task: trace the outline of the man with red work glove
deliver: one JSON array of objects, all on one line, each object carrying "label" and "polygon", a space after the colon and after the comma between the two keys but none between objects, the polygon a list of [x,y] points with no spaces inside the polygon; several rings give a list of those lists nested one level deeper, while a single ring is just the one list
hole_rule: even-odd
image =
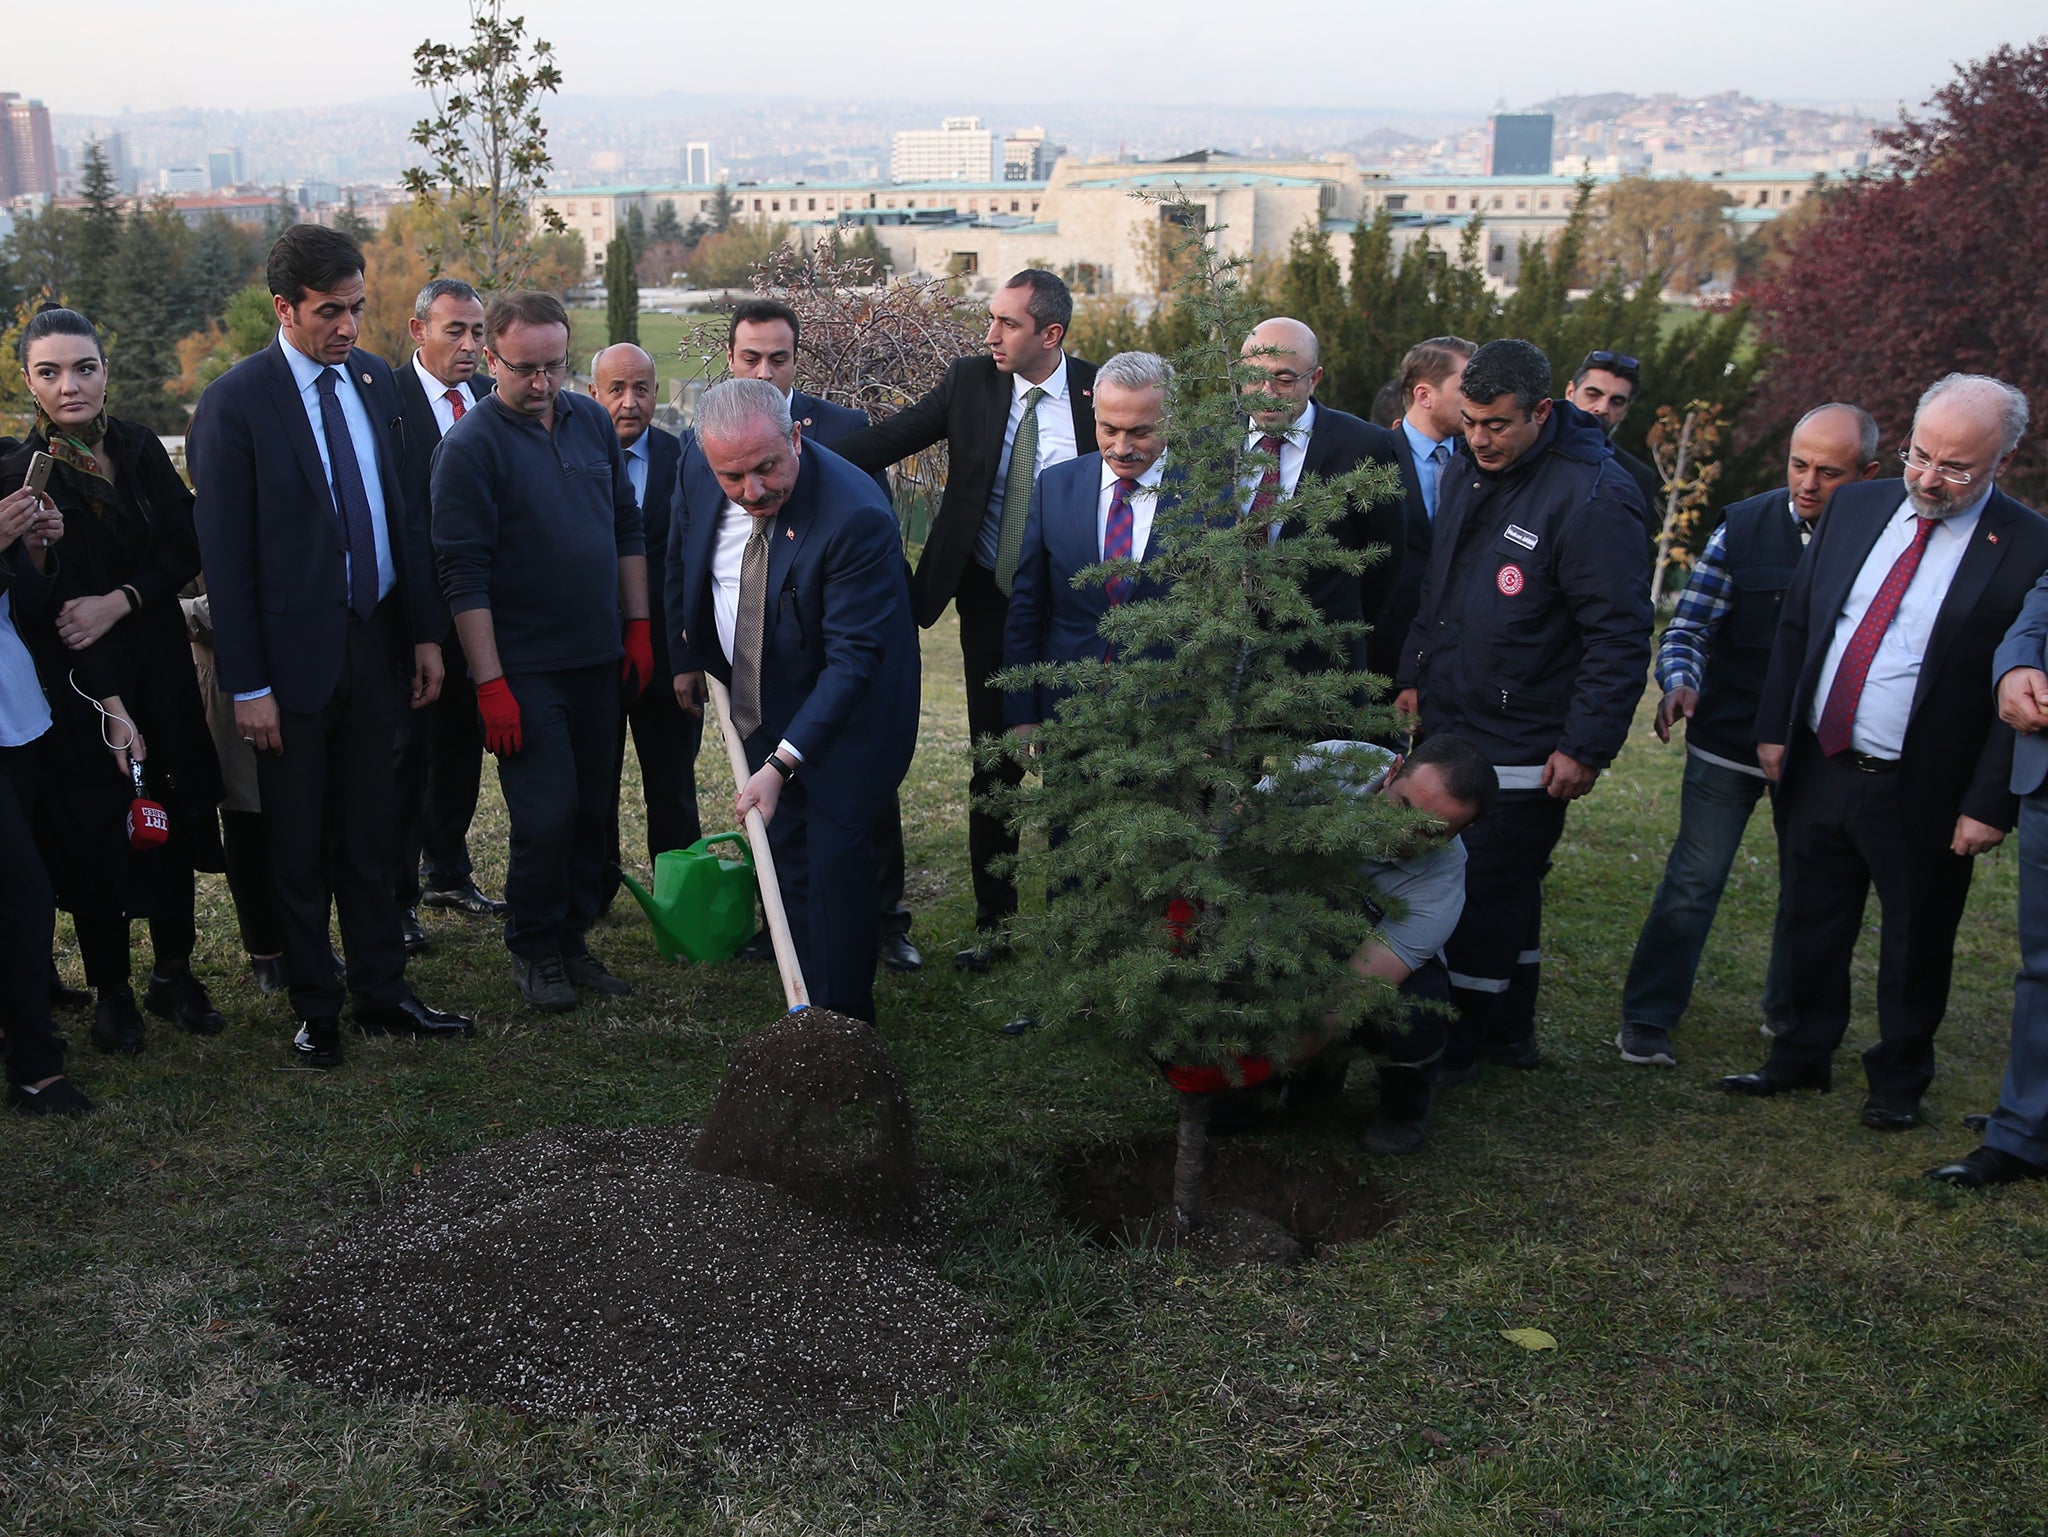
[{"label": "man with red work glove", "polygon": [[589,951],[585,937],[605,898],[607,826],[616,780],[620,679],[644,689],[653,673],[642,517],[612,422],[602,406],[559,388],[569,372],[569,326],[560,302],[545,293],[510,293],[491,300],[486,317],[486,350],[498,388],[450,429],[436,452],[432,476],[435,549],[442,585],[473,678],[487,747],[495,755],[511,825],[505,937],[520,990],[531,1006],[550,1013],[576,1007],[580,991],[623,997],[632,990]]}]

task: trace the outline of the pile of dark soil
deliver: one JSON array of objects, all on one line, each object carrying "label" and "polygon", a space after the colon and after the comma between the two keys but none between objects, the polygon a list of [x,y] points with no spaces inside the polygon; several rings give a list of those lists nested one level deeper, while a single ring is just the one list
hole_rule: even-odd
[{"label": "pile of dark soil", "polygon": [[1137,1144],[1109,1144],[1080,1152],[1061,1170],[1059,1195],[1063,1215],[1096,1241],[1181,1247],[1198,1259],[1221,1265],[1260,1262],[1294,1262],[1313,1257],[1319,1246],[1368,1240],[1398,1216],[1399,1204],[1374,1180],[1363,1181],[1331,1157],[1303,1163],[1289,1162],[1242,1143],[1210,1144],[1207,1162],[1204,1224],[1189,1234],[1178,1234],[1171,1206],[1175,1145],[1171,1137]]},{"label": "pile of dark soil", "polygon": [[797,1011],[747,1038],[739,1047],[691,1158],[693,1168],[769,1183],[864,1234],[881,1239],[910,1238],[923,1223],[920,1172],[915,1159],[913,1118],[905,1080],[870,1025],[814,1006]]},{"label": "pile of dark soil", "polygon": [[989,1335],[973,1306],[900,1247],[863,1239],[770,1186],[690,1168],[692,1135],[677,1129],[542,1132],[452,1158],[359,1224],[299,1271],[281,1315],[288,1332],[287,1357],[300,1376],[351,1393],[418,1393],[492,1401],[541,1417],[591,1416],[700,1434],[872,1419],[907,1401],[956,1390]]}]

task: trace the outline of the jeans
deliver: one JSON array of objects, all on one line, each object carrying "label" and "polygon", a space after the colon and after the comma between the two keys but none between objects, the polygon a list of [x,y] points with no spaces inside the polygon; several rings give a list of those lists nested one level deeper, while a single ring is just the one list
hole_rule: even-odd
[{"label": "jeans", "polygon": [[[1660,883],[1636,945],[1623,991],[1622,1016],[1625,1023],[1676,1029],[1689,1005],[1701,957],[1732,867],[1756,802],[1765,794],[1766,781],[1687,754],[1684,771],[1679,828]],[[1772,952],[1761,1004],[1765,1019],[1775,1025],[1789,1021],[1789,997],[1782,978],[1782,907],[1774,924]]]}]

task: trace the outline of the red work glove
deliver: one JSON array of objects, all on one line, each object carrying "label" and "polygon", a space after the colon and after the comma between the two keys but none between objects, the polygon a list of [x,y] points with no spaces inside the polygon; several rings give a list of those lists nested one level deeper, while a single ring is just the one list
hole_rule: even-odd
[{"label": "red work glove", "polygon": [[517,701],[504,677],[500,676],[476,687],[477,708],[484,727],[485,745],[489,751],[501,757],[519,754],[522,746],[521,712]]},{"label": "red work glove", "polygon": [[622,682],[631,682],[636,695],[646,690],[653,678],[654,664],[650,619],[625,620],[623,640],[624,648],[620,677]]}]

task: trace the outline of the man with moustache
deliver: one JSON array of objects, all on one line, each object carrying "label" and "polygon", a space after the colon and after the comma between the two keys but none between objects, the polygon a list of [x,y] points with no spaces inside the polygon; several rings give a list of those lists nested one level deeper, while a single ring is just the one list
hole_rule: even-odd
[{"label": "man with moustache", "polygon": [[[483,747],[473,684],[457,650],[449,657],[441,694],[433,704],[411,714],[400,742],[397,766],[401,841],[397,891],[407,953],[419,953],[430,945],[416,910],[422,905],[482,917],[503,915],[504,905],[478,890],[466,842],[479,793]],[[443,436],[492,389],[491,378],[479,372],[484,350],[484,307],[474,287],[457,279],[435,278],[420,289],[408,327],[416,348],[409,367],[395,370],[406,446],[405,469],[412,499],[431,516],[431,459]]]},{"label": "man with moustache", "polygon": [[487,354],[500,387],[443,439],[433,466],[434,541],[443,589],[474,680],[486,745],[496,756],[511,829],[505,937],[518,987],[530,1006],[545,1013],[574,1009],[583,991],[625,997],[632,989],[589,950],[586,936],[602,905],[607,825],[615,793],[620,682],[644,690],[653,669],[642,520],[613,423],[598,403],[560,391],[570,367],[568,314],[552,294],[517,292],[495,296],[486,313]]},{"label": "man with moustache", "polygon": [[807,444],[780,391],[766,381],[733,378],[708,389],[699,403],[693,444],[685,451],[669,547],[667,609],[678,702],[696,700],[705,671],[729,683],[733,725],[751,773],[734,798],[736,817],[758,808],[767,822],[782,896],[811,1000],[820,1007],[874,1023],[876,816],[908,768],[916,736],[919,689],[917,638],[895,517],[870,478],[827,449]]},{"label": "man with moustache", "polygon": [[601,350],[591,362],[592,396],[609,414],[620,445],[634,500],[641,510],[648,572],[648,608],[654,684],[642,690],[624,686],[617,731],[618,769],[614,772],[609,827],[609,857],[602,883],[604,906],[616,895],[621,858],[619,806],[627,734],[630,729],[641,772],[650,864],[663,852],[689,847],[702,836],[694,768],[701,737],[702,715],[683,711],[665,682],[670,676],[661,582],[681,446],[675,436],[652,424],[657,401],[657,373],[653,357],[633,343],[618,343]]},{"label": "man with moustache", "polygon": [[2027,410],[2019,390],[1988,376],[1950,374],[1922,394],[1903,459],[1906,475],[1838,489],[1788,589],[1756,720],[1758,763],[1778,787],[1781,840],[1781,913],[1791,1017],[1758,1070],[1721,1079],[1725,1092],[1754,1097],[1830,1087],[1832,1058],[1850,1023],[1850,963],[1874,885],[1883,910],[1878,971],[1878,1041],[1862,1054],[1869,1088],[1860,1120],[1876,1130],[1911,1130],[1934,1070],[1933,1038],[1946,1010],[1957,930],[1977,855],[1997,846],[2014,823],[2013,730],[1998,719],[1991,681],[1994,653],[2048,562],[2048,522],[1995,487],[2024,430]]},{"label": "man with moustache", "polygon": [[[801,321],[793,308],[776,300],[752,299],[736,305],[728,327],[728,368],[733,377],[764,380],[782,392],[806,441],[829,449],[870,424],[866,412],[825,400],[795,388]],[[919,970],[923,956],[909,937],[913,917],[903,902],[906,867],[899,795],[892,789],[874,828],[878,860],[878,956],[883,965],[896,973]],[[750,959],[773,960],[772,946],[764,928],[740,953]],[[872,475],[886,502],[890,498],[886,472],[877,468]]]},{"label": "man with moustache", "polygon": [[[837,440],[835,452],[870,474],[942,441],[948,444],[948,481],[911,584],[917,622],[928,629],[952,602],[958,612],[970,735],[977,741],[1004,731],[1004,696],[987,681],[1001,667],[1007,611],[1035,474],[1073,458],[1094,441],[1093,365],[1062,350],[1074,304],[1065,283],[1047,270],[1027,269],[1014,275],[989,301],[988,356],[963,357],[925,397],[885,421]],[[982,972],[1010,952],[999,931],[1018,904],[1014,882],[989,868],[997,858],[1016,854],[1016,837],[982,806],[994,783],[1016,784],[1022,771],[1013,761],[977,761],[970,778],[969,848],[976,907],[976,942],[955,954],[955,966]]]},{"label": "man with moustache", "polygon": [[[1668,743],[1673,725],[1685,721],[1686,756],[1678,833],[1633,955],[1622,998],[1622,1024],[1615,1043],[1626,1063],[1676,1066],[1671,1036],[1689,1004],[1700,957],[1752,811],[1767,786],[1754,758],[1753,729],[1784,594],[1819,517],[1839,487],[1877,475],[1879,425],[1854,405],[1828,404],[1807,411],[1791,433],[1787,486],[1732,505],[1695,564],[1658,648],[1654,672],[1664,693],[1654,722],[1658,738]],[[1767,1030],[1786,1018],[1783,980],[1776,966],[1782,946],[1773,943],[1774,964],[1762,1000]]]}]

